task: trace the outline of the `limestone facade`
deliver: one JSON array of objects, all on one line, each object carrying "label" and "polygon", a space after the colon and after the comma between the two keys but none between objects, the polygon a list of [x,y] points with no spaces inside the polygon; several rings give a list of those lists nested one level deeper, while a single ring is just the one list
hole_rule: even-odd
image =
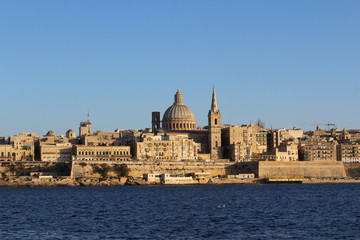
[{"label": "limestone facade", "polygon": [[184,160],[194,160],[198,158],[198,147],[196,143],[185,135],[156,135],[156,136],[148,134],[143,136],[141,141],[136,143],[135,158],[139,160],[171,160],[175,161]]},{"label": "limestone facade", "polygon": [[86,122],[82,122],[80,123],[79,132],[79,136],[90,135],[92,134],[91,130],[91,126],[92,126],[90,121],[89,114],[88,112],[87,120]]},{"label": "limestone facade", "polygon": [[284,142],[280,143],[279,147],[274,149],[276,150],[275,151],[267,152],[261,155],[261,160],[269,161],[288,162],[299,161],[298,146],[298,142],[296,141],[291,141],[289,140]]},{"label": "limestone facade", "polygon": [[360,145],[359,143],[356,143],[352,144],[339,144],[337,150],[338,161],[347,162],[360,162]]},{"label": "limestone facade", "polygon": [[252,161],[255,155],[263,153],[267,150],[267,136],[268,130],[264,130],[262,126],[251,124],[246,125],[224,126],[222,129],[222,141],[224,149],[225,157],[233,161]]},{"label": "limestone facade", "polygon": [[74,153],[73,160],[78,161],[128,161],[131,157],[130,146],[92,146],[77,145],[75,148]]},{"label": "limestone facade", "polygon": [[330,140],[318,137],[313,137],[309,138],[303,139],[300,141],[299,148],[299,159],[303,161],[336,161],[337,159],[337,142],[333,140]]},{"label": "limestone facade", "polygon": [[0,147],[0,161],[13,161],[15,156],[13,153],[13,146],[11,145],[5,144],[1,144]]},{"label": "limestone facade", "polygon": [[68,161],[72,160],[73,145],[70,143],[56,143],[54,144],[46,144],[40,145],[40,157],[41,161],[48,162],[57,162]]},{"label": "limestone facade", "polygon": [[35,146],[36,134],[34,133],[20,133],[19,135],[11,136],[9,140],[13,147],[13,150],[14,156],[13,160],[18,161],[34,161],[35,151]]},{"label": "limestone facade", "polygon": [[120,136],[119,132],[105,132],[97,131],[93,134],[83,135],[79,138],[81,139],[81,143],[86,146],[117,146],[121,145],[120,140]]}]

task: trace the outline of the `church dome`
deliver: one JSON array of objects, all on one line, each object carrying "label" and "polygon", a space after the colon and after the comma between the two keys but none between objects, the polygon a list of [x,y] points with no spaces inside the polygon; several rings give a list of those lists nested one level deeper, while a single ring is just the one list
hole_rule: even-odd
[{"label": "church dome", "polygon": [[174,99],[175,98],[174,104],[167,109],[164,114],[163,117],[162,123],[163,129],[168,130],[194,130],[196,127],[196,120],[194,115],[190,108],[185,105],[184,104],[182,100],[182,93],[181,93],[178,88],[177,94],[176,92]]},{"label": "church dome", "polygon": [[51,130],[47,132],[46,136],[56,136],[56,134]]},{"label": "church dome", "polygon": [[195,121],[195,118],[193,113],[190,108],[184,105],[173,105],[169,107],[164,114],[163,119],[163,121],[178,120],[186,120]]},{"label": "church dome", "polygon": [[66,133],[66,137],[68,138],[72,138],[76,137],[76,134],[74,130],[73,129],[69,129]]}]

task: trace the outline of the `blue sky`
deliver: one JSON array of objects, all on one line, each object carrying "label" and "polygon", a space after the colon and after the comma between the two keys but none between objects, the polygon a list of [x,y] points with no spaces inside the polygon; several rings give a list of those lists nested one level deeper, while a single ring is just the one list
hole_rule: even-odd
[{"label": "blue sky", "polygon": [[360,128],[360,1],[306,1],[214,1],[208,0],[184,1],[0,1],[0,84],[1,88],[0,135],[9,136],[24,131],[43,135],[50,129],[62,135],[71,128],[78,132],[79,121],[85,120],[89,109],[94,130],[111,131],[115,129],[143,129],[151,126],[151,111],[160,111],[162,115],[172,103],[178,84],[183,94],[185,104],[192,109],[200,126],[207,126],[207,115],[211,102],[212,85],[215,85],[223,123],[240,124],[255,123],[259,118],[266,123],[266,127],[285,128],[296,126],[305,129],[314,129],[313,123],[334,123],[340,128]]}]

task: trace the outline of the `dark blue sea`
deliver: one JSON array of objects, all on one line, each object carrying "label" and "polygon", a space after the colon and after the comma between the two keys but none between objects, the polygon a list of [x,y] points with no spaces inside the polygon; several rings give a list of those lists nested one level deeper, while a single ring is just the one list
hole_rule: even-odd
[{"label": "dark blue sea", "polygon": [[0,189],[0,239],[166,239],[330,239],[360,239],[360,184],[315,184],[313,185],[236,185],[214,186],[176,186],[126,187],[26,188]]}]

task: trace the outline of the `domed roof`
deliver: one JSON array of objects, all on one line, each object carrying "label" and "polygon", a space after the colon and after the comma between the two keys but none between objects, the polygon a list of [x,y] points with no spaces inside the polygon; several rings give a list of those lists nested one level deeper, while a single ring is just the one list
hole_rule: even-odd
[{"label": "domed roof", "polygon": [[185,105],[182,101],[182,95],[178,88],[177,94],[176,92],[175,97],[175,101],[173,105],[168,108],[165,112],[163,116],[163,121],[180,120],[192,121],[196,121],[195,117],[193,113],[190,108]]},{"label": "domed roof", "polygon": [[165,112],[163,116],[163,121],[176,120],[187,120],[196,121],[193,113],[190,108],[184,105],[177,105],[173,104],[175,105],[170,106]]},{"label": "domed roof", "polygon": [[74,133],[74,130],[73,129],[69,129],[66,133]]},{"label": "domed roof", "polygon": [[56,134],[51,130],[47,132],[46,136],[56,136]]}]

